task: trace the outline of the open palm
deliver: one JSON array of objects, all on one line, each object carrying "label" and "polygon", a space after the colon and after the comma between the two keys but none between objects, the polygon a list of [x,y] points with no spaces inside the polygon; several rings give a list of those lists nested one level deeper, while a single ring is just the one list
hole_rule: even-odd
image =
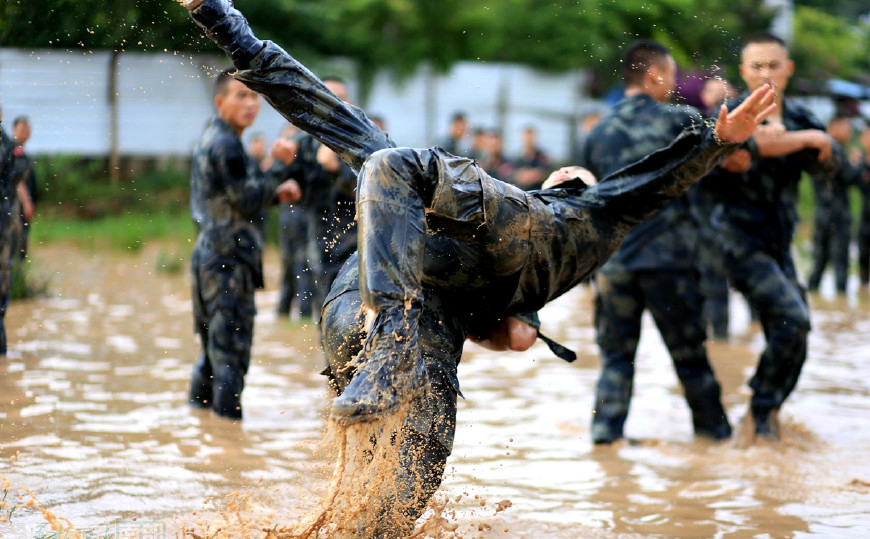
[{"label": "open palm", "polygon": [[751,136],[755,129],[775,108],[773,89],[768,85],[763,85],[750,94],[751,95],[732,111],[728,111],[725,105],[722,105],[714,130],[717,139],[724,143],[736,143],[743,142]]}]

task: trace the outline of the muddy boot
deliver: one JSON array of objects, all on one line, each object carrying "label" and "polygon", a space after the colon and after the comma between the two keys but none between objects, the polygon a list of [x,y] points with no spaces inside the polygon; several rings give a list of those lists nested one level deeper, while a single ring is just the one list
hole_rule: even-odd
[{"label": "muddy boot", "polygon": [[779,441],[781,438],[777,410],[768,408],[752,407],[751,411],[755,427],[755,432],[757,436],[769,441]]},{"label": "muddy boot", "polygon": [[403,403],[409,401],[423,390],[428,383],[428,373],[419,346],[417,323],[420,315],[421,306],[412,306],[408,309],[398,306],[378,311],[372,328],[359,355],[351,363],[356,369],[355,374],[340,396],[335,399],[332,406],[332,417],[344,424],[374,420],[395,410]]}]

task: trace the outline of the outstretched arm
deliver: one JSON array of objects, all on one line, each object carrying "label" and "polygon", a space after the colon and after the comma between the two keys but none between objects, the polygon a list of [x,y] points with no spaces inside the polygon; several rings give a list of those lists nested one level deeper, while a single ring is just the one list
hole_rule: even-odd
[{"label": "outstretched arm", "polygon": [[720,143],[739,143],[747,140],[761,123],[776,107],[774,100],[774,91],[770,86],[765,84],[758,88],[745,100],[730,113],[724,103],[721,107],[714,130],[714,135]]}]

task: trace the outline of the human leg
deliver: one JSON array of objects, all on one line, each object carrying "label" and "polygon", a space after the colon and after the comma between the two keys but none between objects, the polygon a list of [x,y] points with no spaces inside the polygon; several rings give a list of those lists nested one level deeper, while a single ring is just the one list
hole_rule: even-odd
[{"label": "human leg", "polygon": [[[13,243],[11,231],[0,228],[0,356],[5,356],[7,352],[7,339],[5,327],[5,315],[11,300],[12,288],[13,258],[14,254],[12,248]],[[2,219],[0,219],[0,226],[2,226]]]},{"label": "human leg", "polygon": [[859,280],[861,284],[866,286],[870,281],[870,222],[866,222],[862,217],[857,240],[858,245]]},{"label": "human leg", "polygon": [[661,271],[639,272],[638,281],[646,299],[646,304],[654,319],[671,356],[687,402],[691,410],[694,432],[700,436],[716,439],[723,439],[731,436],[731,427],[721,401],[721,389],[710,365],[704,344],[706,334],[701,314],[702,308],[699,278],[695,271]]},{"label": "human leg", "polygon": [[200,334],[203,348],[194,370],[190,392],[190,403],[203,407],[209,406],[219,415],[233,419],[242,418],[241,395],[244,385],[244,378],[249,367],[255,311],[253,278],[249,269],[231,259],[211,256],[204,258],[210,261],[195,268],[194,310],[197,329]]},{"label": "human leg", "polygon": [[[408,415],[404,420],[396,470],[394,488],[388,488],[377,502],[384,506],[383,517],[375,525],[374,537],[389,538],[406,536],[440,484],[446,460],[451,448],[455,429],[456,401],[458,386],[456,379],[456,364],[460,358],[465,331],[433,290],[427,297],[420,320],[420,340],[424,358],[431,382],[425,391],[411,401]],[[362,301],[355,282],[358,278],[358,267],[352,258],[337,278],[337,286],[324,307],[322,321],[322,341],[329,368],[332,388],[338,393],[343,392],[354,377],[356,366],[353,358],[360,353],[365,336],[364,317],[361,313]]]},{"label": "human leg", "polygon": [[766,253],[754,251],[739,259],[732,256],[727,257],[727,265],[737,288],[743,291],[753,309],[758,313],[766,338],[766,346],[760,357],[756,371],[749,383],[753,391],[750,406],[756,425],[756,432],[760,435],[773,438],[778,437],[777,427],[772,422],[772,413],[778,410],[794,388],[806,358],[807,348],[807,334],[810,329],[809,311],[801,289],[796,280],[789,260],[779,262]]},{"label": "human leg", "polygon": [[813,268],[807,281],[807,288],[812,291],[817,291],[819,287],[822,276],[829,259],[832,236],[831,231],[832,224],[826,219],[816,217],[813,235],[813,257],[814,263]]},{"label": "human leg", "polygon": [[848,219],[843,219],[832,232],[831,247],[831,256],[834,267],[835,277],[835,284],[837,292],[841,294],[846,294],[848,282],[849,264],[850,230],[851,224]]},{"label": "human leg", "polygon": [[636,285],[635,272],[599,273],[596,277],[597,290],[595,308],[596,337],[600,352],[601,370],[596,387],[596,395],[592,418],[591,433],[594,444],[610,443],[622,438],[624,426],[629,410],[633,386],[634,364],[637,345],[640,339],[642,314],[645,306],[641,290]]}]

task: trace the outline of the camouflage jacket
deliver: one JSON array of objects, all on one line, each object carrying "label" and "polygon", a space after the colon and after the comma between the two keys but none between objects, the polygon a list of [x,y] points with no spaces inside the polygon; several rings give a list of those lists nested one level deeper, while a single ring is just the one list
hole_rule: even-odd
[{"label": "camouflage jacket", "polygon": [[194,150],[192,168],[190,203],[192,219],[199,229],[199,244],[205,244],[218,256],[231,257],[250,266],[255,273],[255,282],[262,287],[262,217],[264,210],[276,200],[275,193],[278,183],[275,178],[263,176],[257,167],[252,166],[239,137],[231,127],[215,116],[208,123]]},{"label": "camouflage jacket", "polygon": [[24,171],[21,166],[21,161],[15,157],[14,153],[16,145],[13,139],[0,128],[0,226],[7,226],[7,220],[13,213],[16,207],[17,197],[17,186],[19,182],[25,179]]},{"label": "camouflage jacket", "polygon": [[[598,178],[602,178],[670,144],[684,129],[701,125],[704,121],[700,113],[692,107],[660,103],[647,95],[641,94],[625,98],[615,105],[612,111],[599,122],[589,135],[584,157],[585,164]],[[619,250],[601,269],[602,273],[654,269],[689,269],[695,267],[696,226],[691,216],[689,198],[687,194],[672,200],[654,216],[629,232]]]},{"label": "camouflage jacket", "polygon": [[[779,258],[788,256],[791,241],[797,222],[798,183],[804,170],[814,176],[829,177],[839,164],[839,159],[835,157],[824,163],[818,162],[818,153],[814,150],[805,150],[776,158],[760,158],[755,143],[751,139],[745,144],[754,157],[751,168],[745,173],[729,173],[719,167],[711,173],[707,186],[714,191],[719,201],[714,207],[710,217],[712,225],[720,235],[723,249],[737,256],[742,256],[751,251],[760,250]],[[807,129],[825,130],[824,126],[806,109],[793,101],[785,99],[782,110],[784,127],[789,131]],[[730,111],[746,98],[748,93],[727,104]],[[835,156],[842,154],[835,151]]]}]

